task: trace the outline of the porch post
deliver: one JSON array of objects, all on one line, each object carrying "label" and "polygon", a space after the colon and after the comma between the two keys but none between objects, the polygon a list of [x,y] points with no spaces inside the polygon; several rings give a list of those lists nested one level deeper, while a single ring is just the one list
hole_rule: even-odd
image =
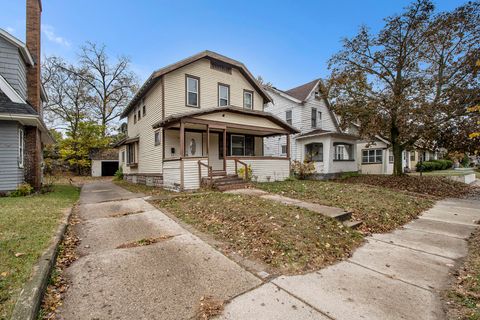
[{"label": "porch post", "polygon": [[286,152],[287,158],[290,159],[290,134],[287,134],[286,137],[287,141],[286,148],[287,149]]},{"label": "porch post", "polygon": [[207,158],[207,162],[208,166],[210,166],[209,153],[210,149],[209,151],[210,139],[210,127],[207,123],[206,127],[207,143],[206,148]]},{"label": "porch post", "polygon": [[180,124],[180,158],[183,158],[185,155],[185,125],[183,121]]},{"label": "porch post", "polygon": [[226,126],[225,129],[223,131],[223,159],[225,172],[227,172],[226,162],[227,148],[227,141]]}]

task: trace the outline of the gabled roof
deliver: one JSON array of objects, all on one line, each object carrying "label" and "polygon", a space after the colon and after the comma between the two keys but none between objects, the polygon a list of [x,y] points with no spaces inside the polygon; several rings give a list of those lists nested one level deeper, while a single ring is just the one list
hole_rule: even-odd
[{"label": "gabled roof", "polygon": [[355,135],[345,133],[341,132],[336,132],[327,130],[319,129],[315,129],[308,132],[303,133],[297,136],[296,139],[301,139],[310,137],[325,136],[329,135],[330,136],[334,136],[342,138],[354,139],[355,140],[359,139],[359,137]]},{"label": "gabled roof", "polygon": [[233,106],[224,106],[222,107],[218,107],[201,109],[197,111],[189,112],[170,116],[165,119],[153,124],[153,129],[157,128],[164,127],[177,122],[183,118],[209,114],[213,113],[222,112],[229,112],[250,115],[258,116],[266,118],[285,129],[291,133],[299,133],[300,131],[295,128],[279,118],[270,113],[262,111],[255,110],[251,110]]},{"label": "gabled roof", "polygon": [[137,92],[121,115],[122,118],[126,117],[135,106],[147,92],[160,78],[162,76],[204,58],[219,61],[229,65],[239,70],[244,76],[267,102],[271,102],[271,98],[246,67],[243,63],[211,51],[206,50],[199,53],[153,72],[151,75]]},{"label": "gabled roof", "polygon": [[321,79],[316,79],[309,82],[294,88],[284,91],[284,92],[293,97],[299,100],[304,101],[308,98],[311,93],[317,86],[320,80]]},{"label": "gabled roof", "polygon": [[27,64],[33,66],[35,63],[28,49],[24,43],[6,31],[0,28],[0,36],[8,42],[17,47],[19,50],[23,58]]}]

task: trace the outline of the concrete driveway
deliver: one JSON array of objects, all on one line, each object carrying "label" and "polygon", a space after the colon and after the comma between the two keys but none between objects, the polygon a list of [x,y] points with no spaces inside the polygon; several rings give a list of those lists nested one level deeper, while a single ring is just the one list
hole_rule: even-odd
[{"label": "concrete driveway", "polygon": [[[142,199],[142,195],[129,192],[109,182],[99,182],[85,185],[82,189],[80,200],[80,217],[83,221],[75,227],[81,241],[79,248],[81,257],[67,269],[67,276],[71,283],[58,315],[62,319],[188,319],[195,317],[201,297],[208,296],[223,300],[229,299],[261,284],[261,280],[245,270],[186,230]],[[151,245],[122,249],[117,249],[121,245],[150,237],[166,237],[163,241]]]}]

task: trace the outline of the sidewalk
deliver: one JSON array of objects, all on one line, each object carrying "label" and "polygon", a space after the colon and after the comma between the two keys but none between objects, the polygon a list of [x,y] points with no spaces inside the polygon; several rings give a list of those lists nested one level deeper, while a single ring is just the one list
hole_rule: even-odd
[{"label": "sidewalk", "polygon": [[291,276],[282,276],[234,299],[227,305],[223,314],[219,319],[377,319],[444,319],[440,296],[440,291],[448,284],[449,274],[457,259],[466,255],[467,251],[466,239],[477,226],[480,219],[480,201],[451,199],[439,202],[418,219],[411,222],[393,233],[369,236],[364,246],[358,249],[350,259],[318,271],[303,275]]}]

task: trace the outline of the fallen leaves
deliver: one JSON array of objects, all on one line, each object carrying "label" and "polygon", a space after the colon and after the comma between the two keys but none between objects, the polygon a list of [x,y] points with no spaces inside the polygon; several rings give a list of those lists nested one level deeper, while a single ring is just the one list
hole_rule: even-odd
[{"label": "fallen leaves", "polygon": [[211,318],[221,314],[223,312],[224,308],[224,301],[222,300],[216,299],[211,296],[203,296],[200,298],[199,309],[197,314],[197,318],[200,320],[206,320],[211,319]]},{"label": "fallen leaves", "polygon": [[146,246],[163,241],[170,239],[174,237],[173,235],[166,235],[154,238],[152,238],[154,237],[141,239],[140,240],[132,242],[122,244],[116,247],[118,249],[133,248],[135,247]]},{"label": "fallen leaves", "polygon": [[20,257],[25,255],[25,253],[15,253],[15,255],[14,253],[15,257]]}]

